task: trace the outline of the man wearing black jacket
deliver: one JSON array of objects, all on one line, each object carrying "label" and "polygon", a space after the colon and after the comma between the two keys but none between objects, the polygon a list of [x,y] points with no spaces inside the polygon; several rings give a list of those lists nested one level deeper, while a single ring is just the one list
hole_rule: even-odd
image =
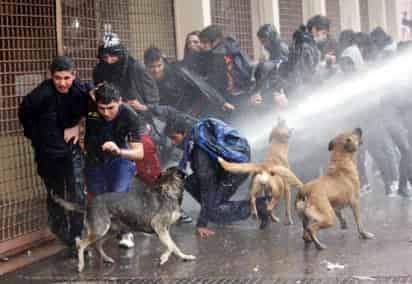
[{"label": "man wearing black jacket", "polygon": [[[196,117],[208,115],[209,116],[220,113],[220,111],[234,109],[215,89],[205,93],[203,89],[199,84],[207,84],[203,79],[191,73],[182,66],[175,65],[167,63],[164,58],[160,49],[156,47],[151,47],[146,50],[144,54],[144,62],[148,71],[155,79],[159,89],[160,105],[170,106],[180,111]],[[213,87],[208,86],[209,90]]]},{"label": "man wearing black jacket", "polygon": [[[200,146],[199,142],[196,138],[193,129],[197,125],[198,121],[186,115],[180,114],[169,108],[169,114],[167,117],[166,133],[171,140],[173,144],[183,148],[183,156],[179,166],[183,171],[189,163],[193,173],[187,177],[185,181],[185,188],[200,205],[200,213],[197,222],[196,233],[203,238],[207,238],[215,233],[207,227],[209,222],[217,224],[226,224],[246,219],[250,216],[250,207],[249,200],[235,201],[230,200],[235,194],[241,185],[247,178],[249,174],[235,174],[227,172],[219,165],[217,160],[211,153]],[[263,229],[268,225],[269,218],[266,212],[266,205],[264,196],[257,199],[258,214],[261,221],[260,228]],[[204,124],[209,119],[199,122]],[[250,150],[246,155],[250,158]],[[211,141],[218,140],[215,136]],[[220,126],[222,125],[217,121]]]},{"label": "man wearing black jacket", "polygon": [[75,76],[74,63],[69,57],[59,56],[54,59],[49,67],[51,79],[45,80],[25,97],[19,107],[19,119],[24,129],[24,135],[31,140],[34,151],[38,174],[43,178],[47,191],[47,206],[50,228],[53,233],[67,245],[72,246],[76,237],[80,236],[82,228],[82,217],[77,214],[70,214],[68,225],[64,209],[54,202],[50,195],[52,193],[63,198],[68,195],[69,200],[78,203],[84,202],[84,197],[82,177],[82,158],[78,142],[79,138],[79,130],[78,123],[81,117],[82,109],[88,98],[87,92],[90,88],[83,83]]},{"label": "man wearing black jacket", "polygon": [[103,44],[99,46],[98,53],[99,62],[95,67],[93,71],[93,80],[96,85],[105,81],[112,84],[119,89],[123,102],[127,102],[132,108],[141,113],[145,113],[158,104],[159,98],[158,90],[154,80],[145,70],[143,65],[138,61],[128,54],[126,47],[121,44],[119,39],[115,33],[105,33]]},{"label": "man wearing black jacket", "polygon": [[201,31],[199,36],[202,50],[200,56],[201,60],[201,75],[205,76],[206,81],[224,95],[225,99],[233,105],[239,111],[245,107],[249,102],[250,96],[249,92],[253,86],[253,67],[247,54],[241,49],[238,41],[233,36],[224,36],[222,27],[215,25],[210,25]]}]

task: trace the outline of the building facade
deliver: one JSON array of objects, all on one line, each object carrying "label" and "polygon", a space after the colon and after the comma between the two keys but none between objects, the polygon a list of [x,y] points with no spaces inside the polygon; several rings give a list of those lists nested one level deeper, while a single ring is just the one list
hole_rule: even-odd
[{"label": "building facade", "polygon": [[379,24],[396,39],[400,39],[400,27],[401,11],[408,11],[412,15],[412,3],[406,0],[191,0],[0,0],[0,180],[0,256],[29,246],[36,241],[50,237],[47,228],[47,216],[45,208],[45,191],[41,182],[37,175],[29,142],[23,137],[17,116],[17,109],[22,97],[46,77],[47,65],[56,54],[65,54],[74,57],[81,79],[91,80],[91,71],[96,61],[97,46],[104,30],[109,30],[118,33],[132,55],[141,59],[145,49],[153,45],[160,47],[167,56],[179,59],[183,56],[184,41],[187,33],[198,30],[213,23],[222,25],[227,33],[235,33],[242,47],[256,60],[262,56],[262,49],[255,35],[258,28],[263,24],[270,23],[276,26],[284,39],[288,40],[297,27],[315,14],[323,14],[329,16],[332,21],[332,32],[337,33],[342,30],[351,28],[357,31],[368,31]]}]

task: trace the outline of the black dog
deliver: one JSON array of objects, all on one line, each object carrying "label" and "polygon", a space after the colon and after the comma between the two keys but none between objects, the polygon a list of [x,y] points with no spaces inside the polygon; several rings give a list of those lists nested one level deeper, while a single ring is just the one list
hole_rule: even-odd
[{"label": "black dog", "polygon": [[182,253],[170,236],[169,227],[179,219],[180,215],[180,207],[179,200],[183,193],[183,177],[181,172],[176,167],[166,169],[152,187],[140,192],[133,190],[127,193],[107,193],[96,196],[86,208],[81,208],[74,204],[57,197],[53,196],[54,200],[67,210],[76,211],[85,213],[85,228],[82,239],[76,239],[76,245],[78,252],[78,271],[81,272],[84,268],[84,250],[93,243],[96,243],[96,248],[106,262],[113,263],[115,261],[104,253],[103,246],[104,242],[113,235],[107,233],[120,230],[122,228],[149,233],[156,233],[161,241],[167,248],[160,258],[160,265],[166,263],[172,253],[184,260],[195,260],[195,256]]}]

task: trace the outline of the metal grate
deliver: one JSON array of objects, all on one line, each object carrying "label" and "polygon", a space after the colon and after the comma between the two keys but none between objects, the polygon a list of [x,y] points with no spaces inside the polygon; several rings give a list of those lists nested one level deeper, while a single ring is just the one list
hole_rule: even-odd
[{"label": "metal grate", "polygon": [[341,29],[340,20],[340,7],[339,0],[326,0],[326,13],[330,20],[331,21],[330,32],[332,35],[337,36]]},{"label": "metal grate", "polygon": [[140,0],[138,1],[129,1],[129,11],[130,49],[133,55],[142,60],[143,56],[144,50],[151,46],[156,46],[161,49],[166,56],[172,58],[176,58],[176,42],[173,4],[173,0]]},{"label": "metal grate", "polygon": [[211,0],[211,9],[212,23],[217,24],[223,26],[225,33],[229,33],[234,34],[239,41],[241,46],[248,54],[251,58],[253,55],[253,37],[256,31],[252,31],[251,8],[250,0]]},{"label": "metal grate", "polygon": [[96,63],[97,46],[96,19],[95,6],[94,1],[82,0],[62,0],[63,37],[64,53],[74,59],[80,77],[85,80],[90,80],[92,76],[92,71],[93,67]]},{"label": "metal grate", "polygon": [[36,173],[30,145],[27,140],[21,135],[22,131],[18,121],[17,110],[21,98],[44,79],[48,64],[56,53],[55,6],[55,0],[28,0],[24,1],[0,1],[0,143],[0,243],[44,228],[47,221],[45,206],[45,192],[42,188],[42,184]]},{"label": "metal grate", "polygon": [[302,10],[302,0],[279,0],[280,28],[281,35],[282,39],[287,40],[285,41],[291,42],[294,31],[301,25],[303,21]]},{"label": "metal grate", "polygon": [[[113,31],[118,33],[134,55],[141,59],[144,49],[154,44],[163,49],[168,56],[176,57],[173,6],[173,0],[59,0],[0,0],[0,161],[0,253],[9,248],[12,242],[17,246],[21,245],[21,241],[14,241],[19,237],[26,237],[29,233],[41,230],[46,228],[47,220],[45,201],[46,195],[41,181],[37,174],[30,143],[23,137],[17,114],[17,109],[22,97],[30,91],[44,79],[48,65],[53,57],[57,55],[56,3],[61,3],[62,37],[63,53],[74,58],[81,79],[91,80],[91,72],[95,64],[98,42],[102,35],[104,23],[111,24]],[[30,241],[30,237],[24,241]]]}]

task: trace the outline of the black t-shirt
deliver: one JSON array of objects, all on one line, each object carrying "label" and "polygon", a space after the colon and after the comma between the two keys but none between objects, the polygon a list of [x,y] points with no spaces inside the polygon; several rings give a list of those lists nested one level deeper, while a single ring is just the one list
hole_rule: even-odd
[{"label": "black t-shirt", "polygon": [[127,143],[135,143],[140,141],[140,135],[142,132],[140,120],[137,114],[127,104],[120,104],[118,113],[112,121],[105,121],[98,113],[95,106],[89,110],[87,114],[86,123],[85,143],[86,155],[86,162],[88,166],[101,164],[109,160],[114,157],[111,153],[102,151],[102,146],[105,142],[112,141],[117,144],[121,148],[127,148]]}]

